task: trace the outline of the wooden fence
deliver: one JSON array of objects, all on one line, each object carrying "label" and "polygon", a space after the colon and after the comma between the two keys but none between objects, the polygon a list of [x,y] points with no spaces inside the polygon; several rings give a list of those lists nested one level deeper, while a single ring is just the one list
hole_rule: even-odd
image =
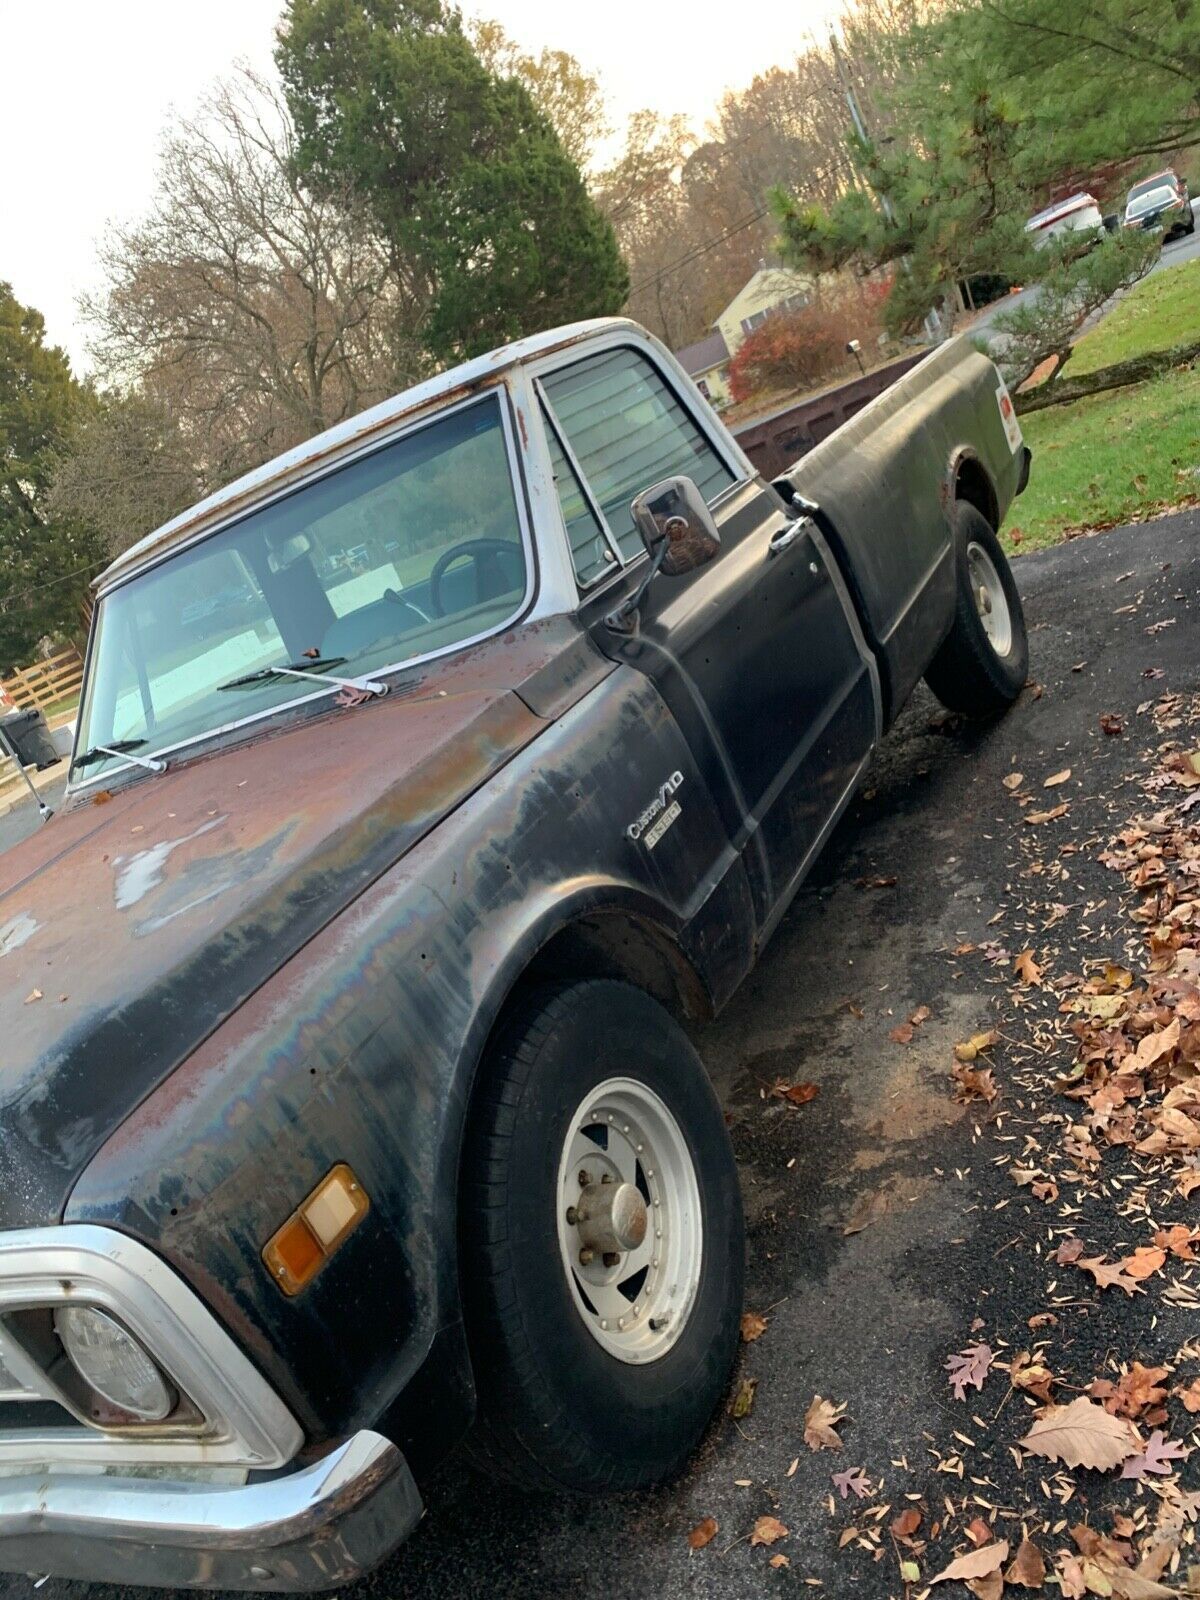
[{"label": "wooden fence", "polygon": [[79,691],[82,679],[83,661],[77,649],[70,647],[57,655],[19,671],[10,678],[0,681],[0,685],[20,708],[46,710]]}]

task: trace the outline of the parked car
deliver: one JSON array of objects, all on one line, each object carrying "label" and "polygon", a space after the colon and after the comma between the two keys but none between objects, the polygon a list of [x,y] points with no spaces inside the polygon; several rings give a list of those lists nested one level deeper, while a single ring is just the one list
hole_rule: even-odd
[{"label": "parked car", "polygon": [[[686,1028],[721,1009],[757,959],[917,681],[967,716],[996,717],[1018,697],[1027,675],[1026,625],[997,531],[1031,460],[998,371],[965,340],[948,341],[772,484],[762,479],[668,351],[633,323],[614,318],[540,334],[446,373],[316,438],[214,495],[119,556],[100,581],[65,809],[0,861],[0,1568],[122,1583],[303,1590],[345,1584],[405,1538],[422,1514],[420,1482],[464,1435],[477,1459],[520,1483],[596,1493],[650,1484],[682,1467],[725,1392],[738,1345],[744,1242],[737,1170],[722,1112]],[[143,614],[171,615],[232,552],[255,578],[271,624],[180,655],[180,643],[128,625]],[[338,613],[328,558],[369,518],[397,531],[409,580]]]},{"label": "parked car", "polygon": [[1047,207],[1030,218],[1025,227],[1035,246],[1040,249],[1048,246],[1052,240],[1070,236],[1079,236],[1079,243],[1096,242],[1104,232],[1104,218],[1097,200],[1090,193],[1080,192]]},{"label": "parked car", "polygon": [[1195,233],[1195,218],[1187,185],[1173,170],[1167,169],[1134,185],[1127,196],[1122,227],[1147,230],[1161,229],[1167,239],[1178,233],[1188,235]]}]

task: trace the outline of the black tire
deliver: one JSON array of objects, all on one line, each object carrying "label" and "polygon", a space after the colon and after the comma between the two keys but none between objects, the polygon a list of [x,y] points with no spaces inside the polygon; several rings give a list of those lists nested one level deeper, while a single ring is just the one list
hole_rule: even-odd
[{"label": "black tire", "polygon": [[[466,1137],[461,1195],[461,1270],[468,1334],[479,1394],[479,1415],[467,1447],[478,1465],[529,1488],[595,1492],[633,1489],[670,1476],[683,1468],[726,1390],[738,1347],[745,1233],[736,1166],[723,1115],[702,1063],[686,1036],[660,1004],[630,985],[608,979],[532,988],[515,1004],[485,1064]],[[559,1166],[571,1118],[594,1087],[617,1076],[642,1082],[666,1103],[685,1139],[698,1182],[703,1239],[697,1296],[673,1346],[647,1365],[630,1365],[610,1353],[587,1328],[562,1263],[557,1225]]]},{"label": "black tire", "polygon": [[[991,526],[979,510],[967,503],[958,501],[953,510],[953,532],[957,591],[952,629],[924,675],[928,686],[946,708],[981,720],[1002,714],[1018,697],[1028,674],[1028,641],[1021,601],[1009,563]],[[1002,591],[1010,625],[1010,640],[1002,655],[988,637],[972,587],[969,555],[972,545],[980,548],[990,563]]]}]

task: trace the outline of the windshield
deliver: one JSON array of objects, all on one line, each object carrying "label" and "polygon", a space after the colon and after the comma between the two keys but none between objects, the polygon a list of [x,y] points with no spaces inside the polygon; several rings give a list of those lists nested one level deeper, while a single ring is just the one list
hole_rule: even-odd
[{"label": "windshield", "polygon": [[[499,401],[495,396],[467,406],[271,504],[115,589],[100,602],[77,738],[73,778],[80,781],[128,764],[128,751],[144,757],[315,692],[319,685],[295,676],[272,676],[263,669],[288,668],[355,679],[491,632],[518,612],[527,590],[527,569]],[[122,751],[105,757],[103,745]]]},{"label": "windshield", "polygon": [[1139,216],[1168,204],[1177,198],[1175,192],[1169,185],[1164,184],[1130,199],[1127,209],[1127,217]]}]

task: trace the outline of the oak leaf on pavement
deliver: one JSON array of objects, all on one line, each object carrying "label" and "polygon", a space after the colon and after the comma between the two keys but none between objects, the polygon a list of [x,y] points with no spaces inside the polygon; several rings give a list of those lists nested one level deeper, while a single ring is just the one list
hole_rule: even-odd
[{"label": "oak leaf on pavement", "polygon": [[1078,1397],[1067,1405],[1048,1407],[1035,1421],[1019,1443],[1028,1452],[1074,1467],[1081,1466],[1103,1471],[1112,1470],[1138,1451],[1140,1442],[1130,1422],[1113,1416],[1100,1405],[1084,1397]]}]

